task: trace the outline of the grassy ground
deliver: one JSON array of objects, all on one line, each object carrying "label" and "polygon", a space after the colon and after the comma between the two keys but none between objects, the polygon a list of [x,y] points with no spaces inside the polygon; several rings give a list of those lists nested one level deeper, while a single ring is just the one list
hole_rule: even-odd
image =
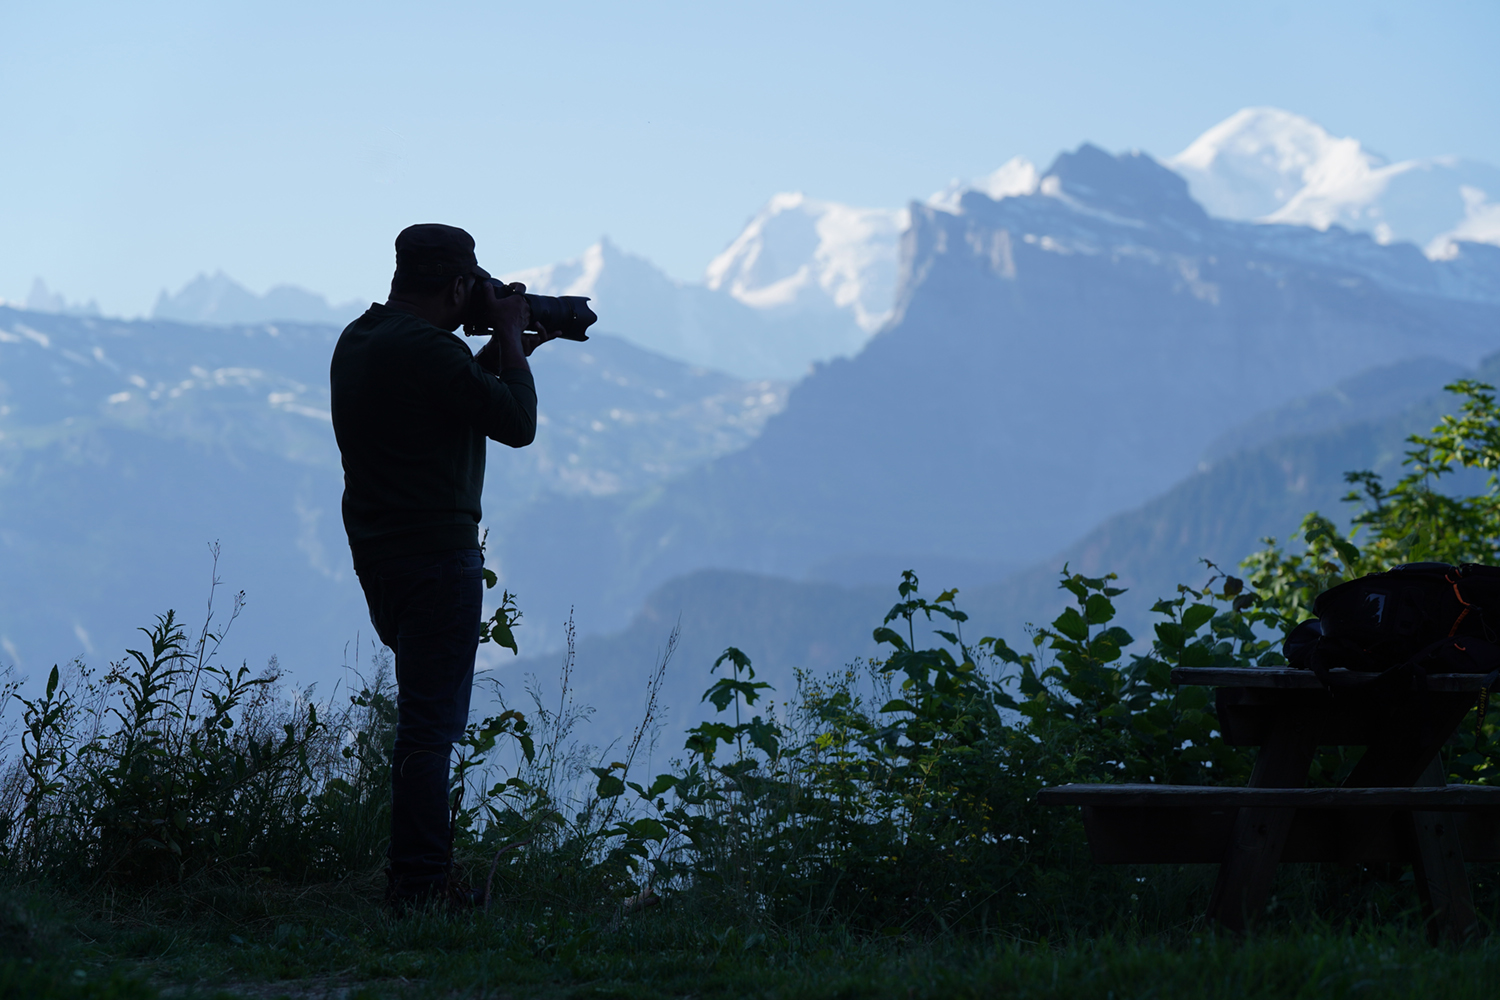
[{"label": "grassy ground", "polygon": [[0,997],[221,997],[954,997],[1493,997],[1500,988],[1500,939],[1486,938],[1462,947],[1430,947],[1414,921],[1388,920],[1376,929],[1281,924],[1242,941],[1189,927],[1154,933],[1127,930],[1086,940],[1029,942],[1012,936],[864,939],[835,928],[783,934],[724,927],[668,905],[623,919],[602,919],[585,925],[541,911],[529,919],[502,912],[458,920],[427,915],[391,922],[371,902],[370,885],[346,885],[295,890],[274,886],[208,886],[145,897],[97,896],[85,902],[34,889],[11,889],[0,900]]}]

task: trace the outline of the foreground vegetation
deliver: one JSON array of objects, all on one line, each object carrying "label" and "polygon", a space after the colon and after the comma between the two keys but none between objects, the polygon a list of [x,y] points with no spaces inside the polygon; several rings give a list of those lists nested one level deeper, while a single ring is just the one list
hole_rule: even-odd
[{"label": "foreground vegetation", "polygon": [[[774,708],[749,659],[733,647],[717,660],[705,698],[718,714],[692,730],[667,772],[643,775],[636,763],[656,735],[655,701],[673,644],[653,675],[639,728],[606,758],[577,741],[566,658],[559,703],[513,706],[470,727],[454,771],[455,857],[470,881],[494,890],[488,912],[391,920],[374,908],[387,823],[393,708],[383,663],[346,704],[314,703],[284,689],[274,667],[259,675],[222,665],[216,652],[240,605],[190,635],[170,612],[144,631],[148,641],[102,674],[81,663],[52,671],[42,694],[25,700],[0,787],[0,989],[14,995],[250,994],[663,995],[1229,995],[1477,993],[1500,962],[1500,947],[1487,937],[1456,951],[1427,947],[1408,871],[1285,865],[1272,903],[1248,942],[1222,937],[1200,923],[1212,869],[1092,866],[1076,812],[1037,807],[1037,788],[1075,780],[1243,784],[1254,756],[1222,742],[1207,691],[1170,685],[1173,666],[1280,664],[1279,639],[1327,585],[1405,560],[1497,561],[1500,485],[1463,497],[1445,489],[1456,470],[1500,467],[1500,412],[1487,385],[1456,383],[1464,409],[1412,443],[1407,475],[1389,489],[1367,473],[1350,476],[1365,504],[1349,537],[1316,513],[1304,521],[1295,550],[1269,546],[1247,561],[1243,579],[1208,566],[1208,582],[1158,600],[1149,643],[1112,624],[1122,592],[1112,580],[1062,572],[1073,605],[1022,643],[966,636],[956,591],[928,596],[909,572],[876,636],[886,654],[828,677],[802,677]],[[1472,715],[1445,757],[1452,780],[1490,783],[1499,777],[1495,712],[1481,725]],[[1500,872],[1473,865],[1475,904],[1490,927],[1500,920]],[[1358,752],[1331,748],[1319,757],[1312,780],[1337,784]],[[515,605],[506,594],[486,637],[514,649]]]}]

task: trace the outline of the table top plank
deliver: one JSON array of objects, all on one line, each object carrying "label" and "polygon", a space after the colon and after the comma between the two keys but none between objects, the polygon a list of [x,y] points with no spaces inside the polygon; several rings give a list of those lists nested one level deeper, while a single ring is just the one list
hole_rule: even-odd
[{"label": "table top plank", "polygon": [[[1171,682],[1178,685],[1265,688],[1300,690],[1322,690],[1323,684],[1312,671],[1287,668],[1176,668],[1171,671]],[[1425,677],[1427,690],[1446,692],[1478,692],[1484,687],[1484,674],[1430,674]],[[1339,670],[1329,671],[1329,685],[1334,688],[1358,685],[1376,678],[1380,674]]]},{"label": "table top plank", "polygon": [[1071,784],[1040,789],[1037,802],[1048,805],[1072,805],[1114,808],[1151,807],[1189,807],[1234,808],[1249,807],[1330,809],[1395,808],[1440,811],[1500,808],[1500,786],[1464,785],[1398,788],[1284,788],[1125,784]]}]

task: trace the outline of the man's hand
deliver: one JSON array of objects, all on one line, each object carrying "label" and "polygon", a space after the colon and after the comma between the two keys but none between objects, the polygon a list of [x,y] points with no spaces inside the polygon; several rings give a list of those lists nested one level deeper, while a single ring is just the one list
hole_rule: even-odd
[{"label": "man's hand", "polygon": [[537,347],[558,337],[558,334],[546,330],[541,324],[537,323],[538,332],[524,332],[521,337],[523,347],[525,355],[529,357]]},{"label": "man's hand", "polygon": [[488,280],[476,283],[474,290],[475,300],[473,314],[479,325],[494,330],[496,334],[502,337],[513,331],[517,337],[530,323],[531,317],[529,307],[524,296],[525,285],[517,282],[507,286],[514,294],[499,298],[494,287]]},{"label": "man's hand", "polygon": [[525,286],[521,283],[512,283],[508,287],[514,294],[499,298],[492,284],[486,280],[476,284],[474,292],[476,298],[473,313],[479,324],[494,330],[494,335],[477,357],[482,367],[491,368],[491,358],[498,352],[498,363],[492,368],[497,372],[510,368],[530,368],[525,359],[533,348],[526,347],[525,340],[530,338],[523,332],[531,320],[529,307],[524,297]]}]

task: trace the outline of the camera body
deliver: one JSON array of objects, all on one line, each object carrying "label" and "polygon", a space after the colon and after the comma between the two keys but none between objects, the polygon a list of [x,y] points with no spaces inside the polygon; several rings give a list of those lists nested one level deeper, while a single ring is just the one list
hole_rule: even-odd
[{"label": "camera body", "polygon": [[[597,320],[597,316],[588,306],[589,296],[549,296],[515,292],[502,280],[490,278],[496,297],[503,298],[523,293],[530,311],[531,323],[526,329],[538,330],[542,328],[560,338],[578,341],[588,341],[587,328]],[[465,335],[474,336],[490,333],[488,328],[466,322],[464,328]]]}]

